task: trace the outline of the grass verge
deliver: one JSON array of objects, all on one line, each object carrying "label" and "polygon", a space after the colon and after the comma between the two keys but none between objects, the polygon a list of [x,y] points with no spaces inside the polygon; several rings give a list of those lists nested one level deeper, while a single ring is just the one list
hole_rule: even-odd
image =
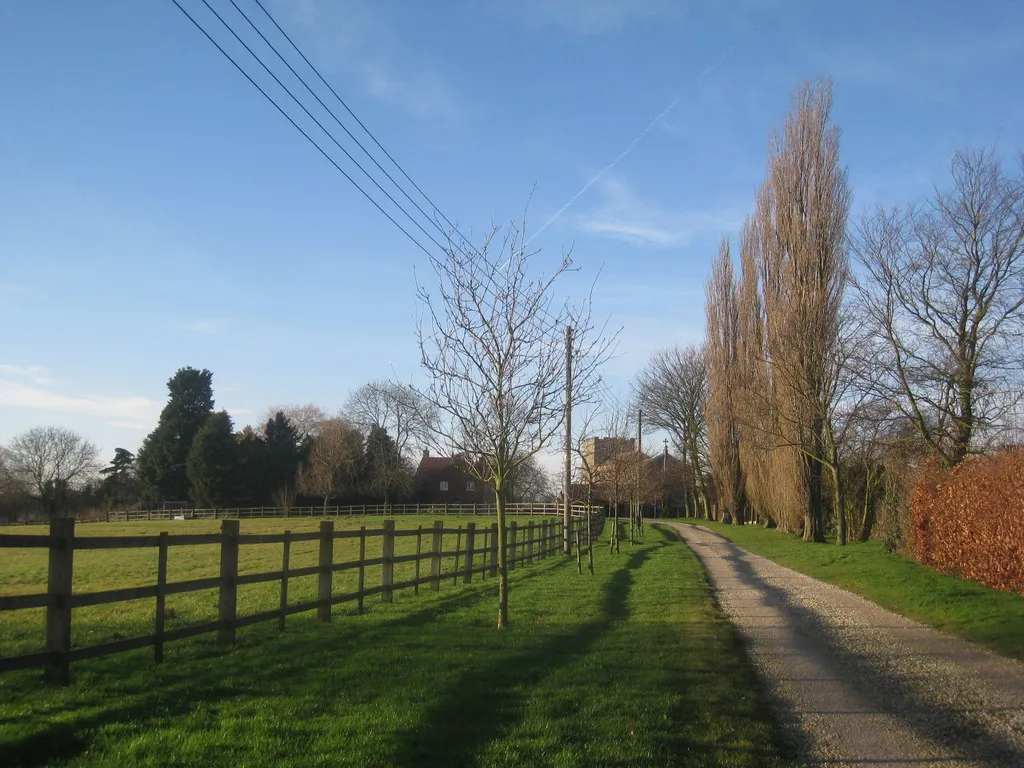
[{"label": "grass verge", "polygon": [[[139,548],[75,551],[73,589],[74,594],[154,585],[157,577],[157,549]],[[74,609],[72,627],[72,648],[77,648],[154,633],[155,601],[150,598]],[[0,550],[0,595],[38,594],[46,591],[48,554],[46,549],[6,548]],[[42,608],[0,613],[0,658],[43,650],[45,614]],[[164,530],[178,534],[218,533],[222,527],[219,520],[79,524],[75,536],[154,536]],[[219,544],[170,547],[168,559],[168,583],[219,576]],[[167,596],[166,623],[168,630],[217,619],[218,589],[210,589]],[[282,570],[282,544],[243,544],[239,552],[239,574],[265,573]],[[238,591],[238,617],[279,607],[280,581],[239,586]],[[274,520],[244,520],[241,525],[242,534],[296,533],[318,531],[320,519],[295,518]],[[291,570],[319,564],[318,541],[292,543],[289,566]],[[289,578],[289,605],[317,598],[317,575]],[[432,518],[405,516],[394,519],[399,532],[423,528],[422,551],[430,551]],[[380,530],[384,517],[344,517],[334,518],[335,530]],[[334,563],[351,562],[359,560],[359,540],[350,538],[334,541]],[[346,570],[333,574],[334,593],[354,593],[358,586],[357,570]],[[449,517],[443,520],[446,531],[455,531],[473,522],[480,531],[491,526],[491,517]],[[447,556],[441,562],[445,588],[455,580],[456,571],[464,567],[464,557]],[[395,540],[395,555],[410,555],[416,552],[416,537],[398,536]],[[416,574],[414,562],[395,564],[394,582],[412,580]],[[374,559],[382,555],[382,537],[367,535],[366,559]],[[365,585],[370,588],[381,584],[381,566],[365,567]],[[465,539],[454,533],[445,533],[441,551],[454,552]],[[47,526],[2,527],[0,532],[46,534]],[[486,557],[477,538],[475,566],[485,565]],[[542,518],[517,517],[515,522],[521,528]],[[420,562],[420,576],[429,574],[429,560]]]},{"label": "grass verge", "polygon": [[754,526],[735,526],[699,520],[682,520],[705,526],[751,552],[818,579],[845,588],[897,613],[976,643],[1008,657],[1024,660],[1024,597],[944,574],[901,555],[885,551],[877,541],[849,543],[844,547],[828,544],[804,542],[796,536]]},{"label": "grass verge", "polygon": [[237,647],[226,651],[201,638],[170,645],[166,663],[156,666],[143,651],[76,664],[74,686],[57,690],[42,689],[37,672],[0,676],[0,753],[9,765],[456,766],[794,766],[781,756],[778,732],[731,627],[713,603],[698,561],[670,531],[648,530],[645,541],[614,555],[596,546],[596,576],[577,575],[574,561],[557,557],[511,573],[511,629],[494,631],[496,596],[492,580],[435,593],[400,593],[391,605],[374,603],[363,616],[343,612],[327,625],[301,615],[282,634],[265,625],[243,629]]}]

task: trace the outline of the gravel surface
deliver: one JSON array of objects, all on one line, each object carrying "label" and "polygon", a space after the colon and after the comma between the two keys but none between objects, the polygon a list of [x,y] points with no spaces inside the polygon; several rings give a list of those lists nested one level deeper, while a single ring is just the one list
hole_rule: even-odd
[{"label": "gravel surface", "polygon": [[818,766],[1024,766],[1024,666],[890,612],[845,590],[798,573],[745,550],[700,525],[662,523],[676,529],[703,562],[719,604],[737,628],[794,747],[806,765]]}]

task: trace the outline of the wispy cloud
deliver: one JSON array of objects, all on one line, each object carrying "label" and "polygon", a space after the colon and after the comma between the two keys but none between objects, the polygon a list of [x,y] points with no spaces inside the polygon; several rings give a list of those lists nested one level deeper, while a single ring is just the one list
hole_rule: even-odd
[{"label": "wispy cloud", "polygon": [[38,366],[17,366],[4,364],[0,364],[0,374],[6,374],[30,379],[37,384],[43,384],[52,383],[54,379],[50,377],[48,370]]},{"label": "wispy cloud", "polygon": [[594,209],[575,218],[579,229],[585,232],[618,240],[642,247],[678,247],[687,245],[700,236],[735,231],[742,221],[743,214],[737,211],[682,210],[665,207],[657,203],[646,201],[637,196],[626,182],[619,178],[605,178],[596,187],[605,199]]},{"label": "wispy cloud", "polygon": [[388,8],[374,3],[337,3],[320,0],[304,0],[288,5],[279,2],[276,16],[329,82],[333,82],[340,76],[358,75],[360,85],[365,92],[423,120],[459,116],[463,110],[453,90],[427,47],[416,48],[411,40],[402,38],[397,31],[400,26],[388,17]]},{"label": "wispy cloud", "polygon": [[108,419],[112,426],[129,426],[133,428],[144,428],[137,425],[153,425],[161,408],[160,404],[147,398],[136,396],[70,395],[54,392],[43,387],[0,379],[0,406],[82,415],[95,416]]}]

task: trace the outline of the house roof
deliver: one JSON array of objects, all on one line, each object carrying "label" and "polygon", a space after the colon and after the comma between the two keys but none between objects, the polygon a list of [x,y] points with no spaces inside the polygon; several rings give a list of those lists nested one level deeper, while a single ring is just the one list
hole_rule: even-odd
[{"label": "house roof", "polygon": [[468,462],[462,453],[453,457],[429,456],[422,457],[415,473],[416,478],[429,477],[453,468],[465,474],[468,467]]},{"label": "house roof", "polygon": [[452,457],[435,457],[429,456],[421,458],[420,462],[416,471],[416,475],[426,474],[430,474],[444,470],[450,467],[455,463]]}]

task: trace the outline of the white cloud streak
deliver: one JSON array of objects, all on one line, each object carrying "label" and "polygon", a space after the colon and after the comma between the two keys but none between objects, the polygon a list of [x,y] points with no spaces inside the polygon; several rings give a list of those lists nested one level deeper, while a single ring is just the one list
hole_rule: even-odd
[{"label": "white cloud streak", "polygon": [[48,370],[38,366],[19,366],[4,364],[0,364],[0,374],[6,374],[21,377],[29,378],[37,384],[46,384],[55,381],[49,375]]},{"label": "white cloud streak", "polygon": [[622,241],[639,247],[681,247],[689,244],[698,237],[710,234],[725,234],[736,230],[742,222],[743,213],[730,211],[674,210],[640,199],[624,180],[615,178],[602,181],[599,188],[604,198],[603,202],[593,210],[576,218],[577,227],[585,232]]},{"label": "white cloud streak", "polygon": [[116,426],[133,425],[129,428],[144,428],[137,425],[150,425],[154,424],[161,408],[160,404],[145,397],[135,396],[116,397],[97,395],[65,395],[42,388],[0,378],[0,406],[108,418],[110,424]]}]

